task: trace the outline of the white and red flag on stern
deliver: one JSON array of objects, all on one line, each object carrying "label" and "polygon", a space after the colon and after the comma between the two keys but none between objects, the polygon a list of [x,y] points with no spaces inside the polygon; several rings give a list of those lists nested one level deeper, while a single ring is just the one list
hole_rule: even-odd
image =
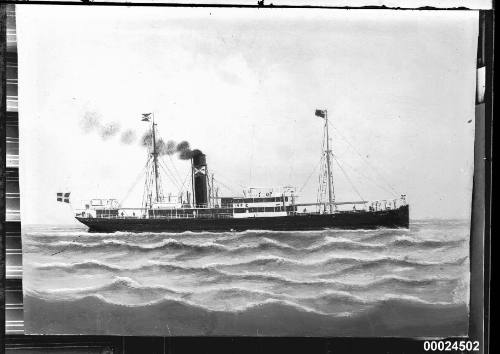
[{"label": "white and red flag on stern", "polygon": [[70,196],[70,192],[65,192],[67,193],[57,193],[57,201],[59,202],[70,203],[70,199],[69,201]]}]

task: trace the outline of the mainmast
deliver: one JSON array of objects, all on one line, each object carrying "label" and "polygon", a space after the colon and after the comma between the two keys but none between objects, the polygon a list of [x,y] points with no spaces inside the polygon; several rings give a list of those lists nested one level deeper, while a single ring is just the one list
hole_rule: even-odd
[{"label": "mainmast", "polygon": [[[330,148],[329,125],[328,118],[328,114],[327,110],[316,110],[315,115],[319,117],[324,119],[325,123],[324,124],[323,138],[324,136],[323,147],[327,149],[322,151],[322,159],[323,163],[321,168],[318,195],[318,202],[324,205],[328,205],[328,212],[331,213],[334,211],[335,199],[332,171],[332,164],[331,159],[333,154]],[[324,200],[328,193],[328,200],[327,204]],[[326,213],[326,206],[325,211]]]},{"label": "mainmast", "polygon": [[156,147],[155,126],[156,125],[154,121],[154,114],[153,112],[151,121],[152,123],[152,130],[153,156],[154,171],[155,183],[155,200],[158,204],[159,200],[159,193],[158,174],[158,166],[157,155],[158,155]]},{"label": "mainmast", "polygon": [[333,204],[334,200],[333,195],[333,186],[331,170],[331,155],[332,153],[330,149],[329,142],[329,136],[328,117],[328,113],[326,109],[325,112],[325,117],[326,141],[326,156],[328,185],[329,207],[330,212],[334,211],[333,210]]}]

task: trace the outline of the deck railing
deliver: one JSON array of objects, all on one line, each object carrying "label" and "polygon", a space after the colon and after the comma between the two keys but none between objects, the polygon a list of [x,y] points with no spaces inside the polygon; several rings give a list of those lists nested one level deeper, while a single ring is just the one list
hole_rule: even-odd
[{"label": "deck railing", "polygon": [[[124,219],[144,219],[148,218],[159,219],[222,219],[232,218],[236,215],[242,217],[242,213],[237,213],[236,209],[241,210],[233,206],[214,208],[190,208],[168,209],[126,208],[80,209],[75,209],[75,216],[87,218]],[[408,204],[404,195],[399,199],[346,202],[338,202],[334,203],[336,210],[332,213],[341,212],[373,212],[397,209]],[[286,206],[287,210],[281,210],[281,206],[273,211],[265,212],[266,216],[274,216],[270,214],[281,213],[286,211],[288,215],[311,215],[328,213],[321,208],[327,205],[324,203],[298,203]],[[256,217],[257,215],[253,211],[246,213],[249,217]],[[316,210],[301,209],[309,206],[317,206]],[[257,211],[260,215],[263,211]],[[259,209],[254,207],[248,209]],[[342,210],[336,208],[340,206]]]}]

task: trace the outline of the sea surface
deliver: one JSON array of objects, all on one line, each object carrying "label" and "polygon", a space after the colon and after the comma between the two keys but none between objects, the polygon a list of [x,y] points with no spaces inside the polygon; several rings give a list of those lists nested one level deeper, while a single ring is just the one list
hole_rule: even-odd
[{"label": "sea surface", "polygon": [[101,334],[181,336],[203,335],[218,336],[381,336],[430,337],[467,335],[468,326],[469,277],[469,221],[412,221],[410,229],[332,230],[290,232],[258,231],[215,233],[88,233],[84,226],[23,226],[25,329],[29,334]]}]

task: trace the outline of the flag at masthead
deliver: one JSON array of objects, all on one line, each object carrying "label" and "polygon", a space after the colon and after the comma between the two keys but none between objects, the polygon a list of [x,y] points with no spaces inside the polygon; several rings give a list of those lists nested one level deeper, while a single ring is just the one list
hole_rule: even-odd
[{"label": "flag at masthead", "polygon": [[322,110],[316,109],[315,111],[315,115],[322,118],[326,118],[326,110]]}]

